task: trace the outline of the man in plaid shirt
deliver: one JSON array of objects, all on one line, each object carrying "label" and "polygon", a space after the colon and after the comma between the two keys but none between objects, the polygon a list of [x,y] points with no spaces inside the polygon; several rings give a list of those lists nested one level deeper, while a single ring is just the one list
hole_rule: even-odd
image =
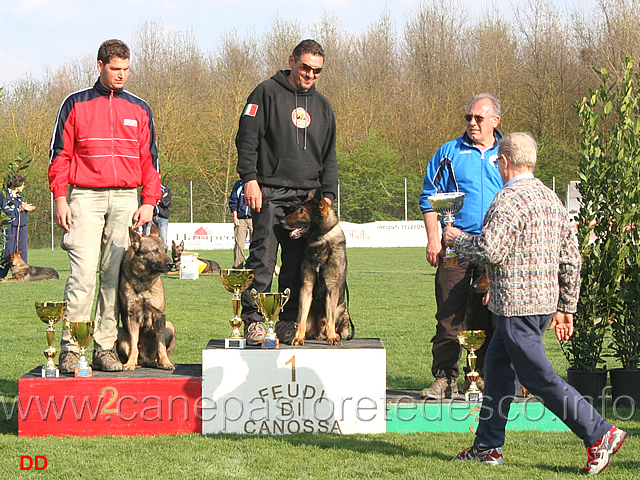
[{"label": "man in plaid shirt", "polygon": [[598,474],[609,465],[612,455],[622,447],[628,434],[605,421],[583,397],[556,374],[545,354],[542,338],[545,329],[554,329],[558,340],[567,341],[573,332],[573,318],[579,294],[581,258],[568,213],[556,195],[533,175],[537,154],[537,143],[528,133],[512,133],[501,140],[498,153],[498,168],[505,184],[495,197],[486,214],[481,234],[473,235],[448,226],[444,235],[446,244],[473,261],[486,265],[489,278],[489,309],[498,316],[498,323],[488,348],[485,360],[485,387],[480,421],[473,446],[457,455],[457,460],[476,460],[493,465],[503,464],[502,449],[510,404],[515,395],[515,377],[536,396],[582,440],[587,448],[588,462],[582,473]]}]

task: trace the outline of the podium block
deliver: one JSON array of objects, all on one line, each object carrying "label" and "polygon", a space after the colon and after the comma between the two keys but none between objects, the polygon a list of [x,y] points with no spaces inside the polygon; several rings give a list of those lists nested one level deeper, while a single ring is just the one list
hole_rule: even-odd
[{"label": "podium block", "polygon": [[39,366],[18,380],[19,399],[18,420],[18,432],[20,436],[60,436],[145,435],[201,433],[200,411],[201,365],[176,365],[176,370],[172,372],[148,368],[137,369],[132,372],[110,373],[95,371],[90,379],[63,375],[54,379],[41,379]]},{"label": "podium block", "polygon": [[328,346],[325,341],[306,341],[304,346],[293,347],[281,344],[279,349],[266,349],[251,347],[241,350],[224,348],[224,340],[210,340],[202,354],[202,434],[227,433],[259,434],[264,435],[320,432],[329,433],[386,433],[386,352],[380,339],[356,339],[343,342],[341,346]]}]

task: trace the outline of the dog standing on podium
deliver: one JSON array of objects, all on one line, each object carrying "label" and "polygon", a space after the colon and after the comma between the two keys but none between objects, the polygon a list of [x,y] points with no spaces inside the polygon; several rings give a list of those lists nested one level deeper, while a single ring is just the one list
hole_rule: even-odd
[{"label": "dog standing on podium", "polygon": [[[301,267],[301,282],[299,308],[296,333],[291,345],[303,345],[305,339],[326,339],[329,345],[340,345],[343,338],[349,339],[353,338],[353,326],[345,301],[347,263],[346,252],[346,240],[336,213],[324,199],[320,187],[292,213],[285,218],[282,226],[291,231],[290,237],[306,242]],[[352,335],[348,334],[351,325]]]},{"label": "dog standing on podium", "polygon": [[149,236],[142,236],[130,228],[129,233],[131,243],[126,252],[121,266],[119,292],[122,326],[118,331],[117,350],[125,371],[135,370],[136,366],[157,367],[167,370],[174,370],[175,366],[171,363],[170,358],[175,347],[175,329],[172,323],[166,320],[164,315],[165,301],[164,290],[160,275],[169,271],[172,265],[157,227],[153,224]]}]

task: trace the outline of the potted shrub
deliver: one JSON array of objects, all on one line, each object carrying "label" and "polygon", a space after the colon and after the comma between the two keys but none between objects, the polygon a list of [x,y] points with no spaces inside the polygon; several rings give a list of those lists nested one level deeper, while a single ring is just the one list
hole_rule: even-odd
[{"label": "potted shrub", "polygon": [[[623,70],[616,73],[616,80],[604,69],[596,70],[601,85],[577,104],[581,122],[580,175],[581,184],[582,206],[580,211],[581,247],[588,247],[590,254],[585,257],[586,268],[599,269],[588,282],[595,296],[595,318],[600,318],[611,326],[613,355],[622,363],[622,369],[611,370],[612,394],[614,402],[620,396],[624,403],[640,403],[640,372],[637,367],[640,350],[640,253],[640,187],[640,77],[633,69],[633,59],[627,55]],[[631,376],[630,390],[624,390],[618,382],[621,376]]]},{"label": "potted shrub", "polygon": [[[607,330],[607,321],[599,314],[602,310],[602,300],[598,287],[599,283],[598,277],[601,271],[597,253],[594,246],[588,246],[582,251],[583,263],[581,274],[581,287],[577,310],[574,316],[574,333],[567,342],[561,344],[562,350],[569,363],[567,371],[567,381],[589,401],[595,406],[602,405],[607,381],[607,370],[602,357],[602,352],[605,334]],[[582,228],[582,235],[588,234],[587,229]]]},{"label": "potted shrub", "polygon": [[640,370],[638,370],[638,362],[640,355],[640,260],[639,246],[629,250],[629,257],[624,263],[625,269],[620,281],[620,302],[617,306],[618,310],[611,324],[612,340],[610,347],[613,351],[613,355],[621,361],[622,368],[610,369],[612,392],[612,397],[618,406],[640,406]]}]

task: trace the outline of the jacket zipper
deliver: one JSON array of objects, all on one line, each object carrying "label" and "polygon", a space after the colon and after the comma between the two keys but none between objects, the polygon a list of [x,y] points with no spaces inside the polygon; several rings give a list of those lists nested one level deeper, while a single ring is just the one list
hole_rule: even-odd
[{"label": "jacket zipper", "polygon": [[112,148],[112,155],[111,153],[112,160],[112,164],[114,179],[114,185],[118,186],[117,175],[117,171],[115,161],[115,156],[114,121],[113,103],[114,97],[114,92],[115,91],[111,90],[109,96],[110,128]]}]

